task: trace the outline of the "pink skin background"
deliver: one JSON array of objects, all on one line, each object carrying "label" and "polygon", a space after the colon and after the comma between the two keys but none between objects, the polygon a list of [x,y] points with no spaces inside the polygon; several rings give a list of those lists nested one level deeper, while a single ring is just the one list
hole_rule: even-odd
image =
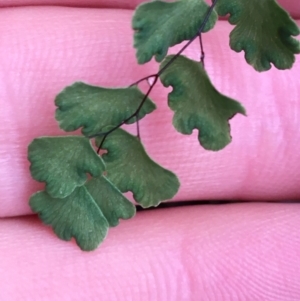
[{"label": "pink skin background", "polygon": [[[257,73],[245,62],[243,53],[237,54],[229,49],[229,33],[232,28],[225,20],[219,21],[214,30],[204,35],[206,58],[206,68],[214,84],[221,92],[241,101],[247,110],[247,117],[237,116],[230,121],[234,141],[222,151],[216,153],[203,150],[197,142],[197,132],[188,137],[177,133],[171,125],[173,115],[167,105],[167,91],[159,83],[151,95],[159,108],[141,122],[142,138],[149,153],[154,159],[177,174],[182,182],[180,191],[174,200],[243,200],[243,204],[216,206],[198,206],[163,209],[138,213],[134,219],[121,222],[119,226],[110,230],[107,238],[97,251],[89,253],[81,252],[73,242],[67,243],[57,239],[50,228],[45,226],[31,213],[28,203],[29,195],[44,187],[31,179],[28,169],[27,146],[37,136],[62,134],[54,118],[54,97],[61,89],[77,80],[104,86],[126,86],[142,77],[157,72],[158,65],[153,61],[146,65],[137,66],[132,45],[131,19],[134,7],[142,1],[50,0],[2,0],[0,6],[0,132],[0,300],[61,301],[68,300],[177,301],[230,301],[234,300],[251,301],[300,300],[300,208],[297,203],[289,204],[254,203],[254,201],[300,200],[300,61],[299,56],[292,70],[280,71],[273,68],[269,72]],[[296,18],[300,18],[300,5],[298,0],[281,0],[281,4]],[[199,46],[197,41],[184,54],[198,59]],[[173,54],[179,47],[169,50]]]}]

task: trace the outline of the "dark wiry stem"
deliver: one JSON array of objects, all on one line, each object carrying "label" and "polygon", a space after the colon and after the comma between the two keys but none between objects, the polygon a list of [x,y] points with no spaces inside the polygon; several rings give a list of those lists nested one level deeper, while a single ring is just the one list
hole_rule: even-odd
[{"label": "dark wiry stem", "polygon": [[200,47],[201,55],[200,60],[202,64],[203,69],[205,69],[205,61],[204,63],[205,58],[205,54],[203,44],[201,31],[199,34],[199,39]]},{"label": "dark wiry stem", "polygon": [[137,116],[142,107],[149,95],[156,83],[158,79],[158,75],[155,75],[154,81],[143,98],[139,106],[135,112],[116,126],[105,132],[102,132],[88,137],[91,138],[92,138],[100,136],[104,136],[102,140],[100,145],[99,145],[97,153],[99,153],[100,150],[104,142],[104,141],[108,135],[123,125],[127,122],[132,118]]},{"label": "dark wiry stem", "polygon": [[[172,58],[163,68],[161,68],[157,74],[153,74],[149,76],[143,78],[134,83],[129,86],[130,87],[137,85],[143,81],[153,77],[154,79],[153,83],[150,86],[147,92],[143,98],[139,106],[135,112],[116,126],[105,132],[101,132],[88,137],[93,138],[103,136],[103,138],[98,148],[97,153],[99,153],[107,136],[114,131],[119,128],[131,119],[131,118],[136,117],[136,121],[138,122],[138,115],[142,107],[149,95],[158,80],[159,76],[174,62],[191,43],[199,36],[200,41],[201,55],[201,61],[204,68],[204,53],[202,41],[201,34],[204,28],[207,23],[209,18],[212,13],[215,6],[218,0],[213,0],[212,3],[196,35],[186,43],[180,51],[175,55]],[[137,124],[137,135],[140,140],[139,125]]]},{"label": "dark wiry stem", "polygon": [[210,7],[199,29],[196,35],[190,40],[186,44],[169,62],[158,72],[158,75],[161,75],[169,66],[171,64],[175,61],[188,46],[196,39],[203,30],[208,21],[209,18],[212,13],[215,6],[218,0],[214,0],[212,5]]},{"label": "dark wiry stem", "polygon": [[130,85],[129,87],[135,86],[142,82],[143,81],[148,80],[150,78],[154,77],[154,78],[158,75],[156,74],[152,74],[152,75],[145,77]]},{"label": "dark wiry stem", "polygon": [[136,119],[136,124],[137,128],[136,126],[137,133],[137,137],[140,141],[140,134],[139,119],[139,115],[138,117],[139,112],[137,112]]}]

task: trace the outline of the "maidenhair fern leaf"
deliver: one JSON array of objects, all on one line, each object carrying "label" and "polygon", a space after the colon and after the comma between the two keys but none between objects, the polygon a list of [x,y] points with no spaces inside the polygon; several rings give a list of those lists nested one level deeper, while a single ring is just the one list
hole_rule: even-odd
[{"label": "maidenhair fern leaf", "polygon": [[31,209],[36,212],[44,223],[51,226],[58,237],[66,241],[70,241],[73,236],[81,250],[90,251],[96,249],[106,236],[109,227],[108,223],[103,214],[85,187],[83,186],[75,189],[72,194],[63,199],[53,198],[50,195],[43,191],[35,194],[31,197],[30,202]]},{"label": "maidenhair fern leaf", "polygon": [[119,223],[119,219],[128,219],[132,218],[135,214],[136,210],[134,205],[112,184],[109,180],[102,176],[92,179],[86,183],[86,187],[93,198],[97,204],[100,208],[108,222],[111,227],[117,226]]},{"label": "maidenhair fern leaf", "polygon": [[[167,54],[168,48],[182,42],[182,41],[191,39],[196,35],[209,9],[209,5],[203,0],[180,0],[175,2],[170,3],[162,1],[157,1],[141,4],[136,10],[132,22],[132,26],[135,31],[134,38],[134,46],[137,50],[136,56],[139,64],[143,64],[151,60],[154,55],[157,62],[161,62]],[[217,15],[214,11],[209,18],[207,23],[202,31],[206,32],[212,29],[217,19]]]},{"label": "maidenhair fern leaf", "polygon": [[[107,178],[123,192],[132,191],[133,193],[134,199],[144,207],[156,206],[162,201],[172,198],[178,191],[180,184],[178,178],[170,171],[165,169],[153,161],[147,154],[138,138],[121,129],[117,129],[108,136],[104,142],[102,148],[108,151],[103,157],[107,167]],[[99,145],[102,141],[103,137],[98,137],[95,144]]]},{"label": "maidenhair fern leaf", "polygon": [[71,194],[76,187],[84,185],[87,179],[86,173],[89,173],[93,176],[98,176],[104,171],[105,167],[102,159],[98,156],[87,138],[78,136],[66,136],[64,137],[43,137],[34,139],[28,148],[28,158],[31,163],[30,170],[33,178],[41,182],[46,182],[46,190],[53,198],[63,198]]},{"label": "maidenhair fern leaf", "polygon": [[[172,86],[173,90],[168,97],[168,102],[169,106],[175,113],[173,119],[173,124],[178,131],[183,134],[191,134],[194,129],[198,129],[199,133],[198,138],[200,143],[205,149],[217,151],[223,148],[231,141],[230,130],[228,120],[238,113],[245,115],[245,111],[241,104],[236,101],[221,94],[216,90],[210,81],[207,74],[200,63],[189,59],[183,56],[180,56],[161,74],[160,79],[165,87]],[[175,56],[168,56],[161,65],[162,68]]]},{"label": "maidenhair fern leaf", "polygon": [[[112,89],[88,85],[81,82],[77,82],[63,90],[55,99],[55,103],[58,108],[56,111],[56,119],[59,123],[60,127],[67,132],[76,130],[82,126],[82,133],[86,136],[92,136],[100,132],[105,126],[116,126],[123,121],[130,117],[137,110],[145,95],[135,86],[127,88],[118,88]],[[148,98],[147,98],[138,115],[140,120],[147,114],[151,113],[156,107],[154,103]],[[126,123],[132,123],[136,121],[135,116]]]},{"label": "maidenhair fern leaf", "polygon": [[217,12],[222,16],[230,14],[229,22],[236,26],[230,34],[230,46],[235,52],[245,51],[245,60],[258,71],[265,71],[271,68],[271,62],[277,69],[287,69],[291,68],[295,60],[294,54],[300,53],[300,42],[291,37],[300,35],[300,31],[297,25],[290,17],[287,12],[280,7],[275,0],[253,0],[249,1],[243,0],[218,0],[216,7]]}]

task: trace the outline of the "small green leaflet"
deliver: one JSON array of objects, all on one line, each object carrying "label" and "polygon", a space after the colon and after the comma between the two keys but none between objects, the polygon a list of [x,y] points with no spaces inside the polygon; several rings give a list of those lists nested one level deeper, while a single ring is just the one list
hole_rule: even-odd
[{"label": "small green leaflet", "polygon": [[[136,56],[139,64],[143,64],[149,61],[154,55],[157,62],[161,62],[167,54],[168,48],[180,43],[185,40],[189,40],[195,36],[204,20],[209,7],[209,5],[203,0],[178,0],[180,1],[172,2],[157,1],[141,4],[136,10],[132,22],[132,26],[135,31],[134,38],[134,46],[137,50]],[[208,21],[203,31],[206,32],[213,28],[217,19],[217,14],[213,12]]]},{"label": "small green leaflet", "polygon": [[32,177],[39,182],[46,182],[46,190],[53,198],[63,198],[71,194],[77,186],[81,186],[86,182],[87,178],[86,172],[91,174],[91,175],[96,177],[102,174],[105,169],[102,159],[98,156],[87,138],[78,136],[65,136],[61,137],[43,137],[34,139],[28,148],[28,158],[31,163],[30,169]]},{"label": "small green leaflet", "polygon": [[96,249],[106,236],[108,231],[109,225],[103,214],[84,186],[75,189],[72,194],[63,199],[54,198],[45,192],[44,191],[36,193],[31,197],[30,202],[31,209],[36,212],[44,223],[53,227],[53,229],[57,236],[63,240],[68,241],[73,237],[74,237],[78,245],[82,250],[89,251]]},{"label": "small green leaflet", "polygon": [[129,219],[134,216],[136,211],[135,207],[110,181],[101,175],[100,177],[94,178],[87,182],[85,186],[103,213],[108,222],[111,227],[117,226],[119,223],[119,219]]},{"label": "small green leaflet", "polygon": [[271,68],[271,62],[277,69],[290,69],[295,61],[295,54],[300,53],[300,42],[290,36],[299,36],[300,31],[297,25],[290,17],[287,12],[280,7],[275,0],[217,0],[216,9],[219,15],[223,16],[230,14],[229,22],[236,26],[230,34],[230,46],[235,52],[245,51],[245,58],[248,63],[253,66],[256,71],[265,71]]},{"label": "small green leaflet", "polygon": [[[150,159],[138,138],[121,129],[117,129],[108,136],[104,142],[102,148],[108,150],[108,152],[102,156],[107,168],[107,178],[122,192],[132,191],[134,199],[144,207],[156,206],[163,200],[171,199],[178,191],[180,184],[178,178],[170,171],[165,169]],[[98,136],[95,143],[99,146],[103,138]]]},{"label": "small green leaflet", "polygon": [[[230,129],[228,120],[238,113],[245,115],[245,109],[238,102],[219,93],[211,83],[207,74],[200,63],[189,59],[183,56],[180,56],[161,74],[160,79],[165,87],[172,86],[174,90],[169,93],[168,100],[169,107],[175,112],[173,119],[173,125],[181,134],[191,134],[194,129],[198,129],[199,133],[198,138],[200,143],[205,149],[216,151],[221,149],[231,142]],[[175,56],[171,55],[164,60],[160,68],[162,68]]]},{"label": "small green leaflet", "polygon": [[[77,82],[63,90],[55,99],[55,103],[58,108],[56,111],[56,119],[59,123],[60,128],[68,132],[76,130],[82,126],[82,133],[86,136],[92,136],[102,131],[105,126],[116,126],[134,114],[141,103],[145,95],[135,86],[126,88],[118,88],[112,89],[88,85],[81,82]],[[149,98],[147,98],[138,115],[140,119],[155,110],[156,106]],[[135,116],[126,123],[133,123],[137,120]]]}]

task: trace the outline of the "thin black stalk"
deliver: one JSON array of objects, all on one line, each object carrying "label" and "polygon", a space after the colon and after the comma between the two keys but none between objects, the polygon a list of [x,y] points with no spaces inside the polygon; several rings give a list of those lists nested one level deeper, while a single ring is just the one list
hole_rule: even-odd
[{"label": "thin black stalk", "polygon": [[139,119],[139,115],[138,117],[139,113],[140,112],[137,112],[136,119],[136,127],[137,133],[137,137],[140,141],[140,134]]},{"label": "thin black stalk", "polygon": [[200,47],[201,55],[200,60],[202,64],[203,69],[205,69],[205,54],[203,44],[202,38],[202,34],[200,32],[199,35],[199,39]]},{"label": "thin black stalk", "polygon": [[209,18],[212,13],[215,6],[218,0],[214,0],[207,13],[196,35],[190,40],[186,44],[168,63],[161,69],[160,70],[158,73],[159,76],[174,62],[189,45],[196,39],[203,30],[208,21]]},{"label": "thin black stalk", "polygon": [[104,134],[103,138],[97,150],[97,154],[99,154],[100,151],[105,140],[108,135],[109,134]]},{"label": "thin black stalk", "polygon": [[142,107],[149,95],[156,83],[158,79],[158,76],[156,75],[153,83],[149,88],[147,92],[143,98],[139,106],[135,112],[116,126],[112,128],[108,131],[99,133],[94,135],[89,136],[90,139],[93,138],[100,136],[103,136],[103,138],[97,152],[98,154],[100,150],[104,142],[104,141],[108,135],[123,125],[127,122],[132,118],[137,116]]},{"label": "thin black stalk", "polygon": [[156,74],[152,74],[152,75],[145,77],[130,85],[129,87],[135,86],[142,82],[143,81],[144,81],[150,78],[155,77],[158,75]]},{"label": "thin black stalk", "polygon": [[108,135],[114,131],[119,128],[127,122],[132,118],[136,117],[137,127],[137,136],[140,140],[140,131],[138,121],[138,115],[143,105],[157,82],[160,75],[174,62],[191,43],[198,37],[199,37],[201,52],[201,61],[204,68],[204,59],[205,55],[202,40],[201,34],[204,28],[207,23],[209,18],[212,13],[215,6],[218,0],[213,0],[212,3],[196,35],[186,43],[180,51],[174,55],[172,59],[162,68],[161,68],[157,74],[153,74],[149,76],[145,77],[130,85],[129,87],[135,86],[144,81],[150,78],[154,78],[153,82],[150,86],[147,92],[143,98],[139,106],[135,112],[116,126],[105,132],[101,132],[91,136],[89,136],[90,139],[95,137],[104,136],[98,148],[97,153],[99,154],[100,150],[102,147],[104,142]]}]

